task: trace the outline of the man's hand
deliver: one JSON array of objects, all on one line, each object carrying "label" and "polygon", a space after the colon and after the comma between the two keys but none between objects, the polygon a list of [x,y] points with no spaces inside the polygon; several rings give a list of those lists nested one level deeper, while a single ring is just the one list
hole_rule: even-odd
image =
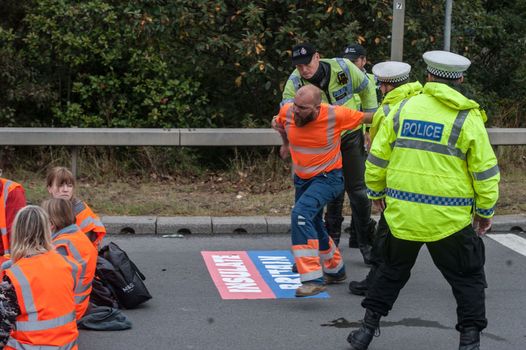
[{"label": "man's hand", "polygon": [[288,159],[290,156],[290,152],[289,145],[287,144],[283,144],[280,148],[280,157],[284,160]]},{"label": "man's hand", "polygon": [[271,127],[275,130],[279,132],[281,134],[285,134],[285,129],[282,123],[277,122],[277,117],[279,116],[274,116],[271,123]]},{"label": "man's hand", "polygon": [[491,228],[492,224],[492,219],[490,218],[484,218],[479,216],[475,214],[473,221],[473,227],[476,233],[480,236],[482,236]]},{"label": "man's hand", "polygon": [[376,199],[372,200],[373,207],[378,211],[380,212],[380,213],[384,211],[386,207],[385,202],[385,198],[380,198],[382,199]]}]

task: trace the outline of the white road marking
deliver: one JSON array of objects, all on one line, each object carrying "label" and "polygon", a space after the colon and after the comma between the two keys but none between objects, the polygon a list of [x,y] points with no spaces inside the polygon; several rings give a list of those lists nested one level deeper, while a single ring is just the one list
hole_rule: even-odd
[{"label": "white road marking", "polygon": [[514,234],[488,234],[487,236],[490,238],[520,254],[526,256],[526,239]]}]

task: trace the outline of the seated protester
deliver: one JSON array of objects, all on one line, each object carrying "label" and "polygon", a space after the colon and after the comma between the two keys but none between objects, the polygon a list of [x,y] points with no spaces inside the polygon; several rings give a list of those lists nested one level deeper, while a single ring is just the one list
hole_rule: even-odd
[{"label": "seated protester", "polygon": [[26,200],[24,188],[19,184],[4,178],[0,178],[0,229],[1,233],[0,248],[0,263],[10,258],[10,243],[11,227],[16,214],[22,208],[26,206]]},{"label": "seated protester", "polygon": [[77,320],[81,319],[85,313],[89,305],[89,299],[92,288],[92,282],[95,274],[98,252],[88,238],[75,223],[75,219],[71,202],[67,200],[59,198],[54,198],[43,201],[42,206],[47,213],[50,219],[52,235],[52,242],[58,252],[62,255],[67,256],[78,264],[79,269],[77,277],[75,293],[76,315]]},{"label": "seated protester", "polygon": [[95,246],[98,249],[102,240],[106,233],[106,230],[98,216],[95,214],[87,204],[79,199],[74,197],[75,180],[72,173],[66,167],[54,167],[48,172],[46,182],[48,191],[53,198],[63,198],[71,201],[76,219],[76,224],[80,227],[81,231],[85,233]]},{"label": "seated protester", "polygon": [[78,349],[77,342],[78,332],[75,317],[75,308],[73,292],[75,286],[73,270],[72,266],[73,262],[57,253],[52,247],[49,219],[44,210],[37,206],[27,206],[18,212],[14,220],[12,236],[12,251],[11,260],[3,264],[3,281],[1,289],[3,293],[0,310],[1,315],[0,346],[7,350],[26,349]]}]

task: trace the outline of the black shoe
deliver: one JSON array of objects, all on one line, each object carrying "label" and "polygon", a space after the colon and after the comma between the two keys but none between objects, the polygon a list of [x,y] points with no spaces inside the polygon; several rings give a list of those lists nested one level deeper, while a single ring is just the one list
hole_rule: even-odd
[{"label": "black shoe", "polygon": [[370,266],[372,264],[371,259],[371,255],[372,247],[369,245],[364,245],[360,247],[361,255],[362,253],[363,260],[365,264]]},{"label": "black shoe", "polygon": [[293,263],[292,268],[292,272],[294,273],[298,273],[298,271],[296,263]]},{"label": "black shoe", "polygon": [[478,329],[474,328],[468,328],[463,330],[460,334],[460,339],[459,350],[480,350],[480,333]]},{"label": "black shoe", "polygon": [[352,331],[349,335],[347,339],[351,346],[351,350],[367,350],[370,343],[371,343],[373,336],[380,336],[379,326],[379,322],[381,315],[377,313],[367,309],[362,325],[359,330]]},{"label": "black shoe", "polygon": [[349,284],[349,292],[355,295],[359,295],[363,296],[367,293],[368,289],[367,279],[365,279],[361,281],[351,281]]}]

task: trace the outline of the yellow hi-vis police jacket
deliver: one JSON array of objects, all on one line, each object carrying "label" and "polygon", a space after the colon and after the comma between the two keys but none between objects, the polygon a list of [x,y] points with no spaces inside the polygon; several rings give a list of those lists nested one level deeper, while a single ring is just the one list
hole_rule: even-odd
[{"label": "yellow hi-vis police jacket", "polygon": [[373,144],[367,161],[365,178],[369,197],[375,199],[386,197],[385,217],[393,235],[401,239],[426,242],[436,241],[459,231],[471,223],[472,207],[479,216],[487,218],[492,217],[498,196],[499,168],[484,125],[485,116],[479,105],[445,84],[430,82],[424,86],[422,94],[403,101],[393,109],[382,124]]},{"label": "yellow hi-vis police jacket", "polygon": [[416,81],[416,82],[407,83],[399,86],[387,93],[382,101],[380,106],[375,113],[373,117],[373,121],[369,131],[371,140],[373,141],[378,131],[381,124],[385,118],[395,106],[403,100],[420,94],[422,90],[422,86],[420,82]]}]

